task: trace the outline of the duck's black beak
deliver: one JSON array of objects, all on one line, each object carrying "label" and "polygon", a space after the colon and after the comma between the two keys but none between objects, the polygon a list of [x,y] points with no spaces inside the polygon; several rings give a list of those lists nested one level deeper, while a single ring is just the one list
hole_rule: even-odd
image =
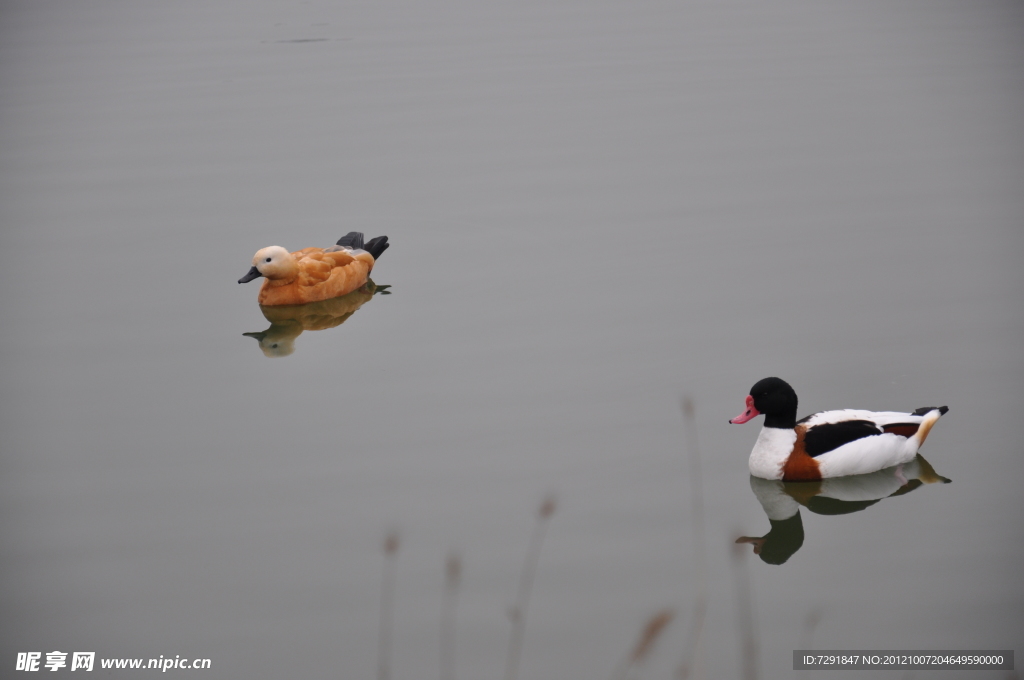
[{"label": "duck's black beak", "polygon": [[245,283],[262,276],[256,266],[252,266],[250,270],[243,277],[238,280],[238,283]]}]

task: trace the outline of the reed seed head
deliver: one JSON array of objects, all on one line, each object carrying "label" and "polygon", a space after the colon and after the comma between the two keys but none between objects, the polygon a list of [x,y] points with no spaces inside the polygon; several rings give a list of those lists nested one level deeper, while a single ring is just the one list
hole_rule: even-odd
[{"label": "reed seed head", "polygon": [[668,608],[657,613],[649,619],[642,632],[630,657],[632,663],[641,662],[650,652],[658,638],[674,617],[674,612]]},{"label": "reed seed head", "polygon": [[396,554],[399,548],[399,536],[397,531],[392,531],[386,536],[383,545],[383,549],[386,556],[392,556]]},{"label": "reed seed head", "polygon": [[449,555],[446,562],[446,578],[448,586],[453,588],[458,585],[461,575],[461,559],[457,553],[452,552]]},{"label": "reed seed head", "polygon": [[685,416],[689,418],[692,418],[694,414],[694,403],[690,397],[684,397],[682,403],[682,409]]}]

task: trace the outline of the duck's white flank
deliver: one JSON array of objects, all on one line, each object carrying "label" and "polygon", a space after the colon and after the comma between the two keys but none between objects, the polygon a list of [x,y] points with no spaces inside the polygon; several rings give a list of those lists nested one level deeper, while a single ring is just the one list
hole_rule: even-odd
[{"label": "duck's white flank", "polygon": [[907,438],[889,432],[856,440],[845,444],[833,450],[815,457],[822,477],[836,477],[865,474],[911,461],[916,454],[919,446],[915,437]]}]

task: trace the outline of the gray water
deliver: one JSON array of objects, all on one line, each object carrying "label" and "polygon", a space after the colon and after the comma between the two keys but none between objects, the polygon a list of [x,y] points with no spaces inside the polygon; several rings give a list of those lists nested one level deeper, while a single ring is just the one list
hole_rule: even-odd
[{"label": "gray water", "polygon": [[[43,2],[0,6],[0,527],[2,554],[0,665],[10,676],[18,652],[87,651],[106,657],[211,658],[212,671],[168,670],[169,676],[232,678],[376,678],[385,536],[397,532],[391,678],[439,678],[446,556],[457,553],[463,566],[455,610],[457,678],[502,678],[517,586],[542,500],[557,502],[546,526],[527,613],[520,679],[613,677],[649,617],[668,607],[675,616],[636,675],[667,679],[686,658],[702,678],[738,677],[752,660],[760,678],[792,678],[792,649],[1014,649],[1024,629],[1021,526],[1024,245],[1022,8],[1011,2],[547,2],[497,3]],[[736,538],[765,536],[772,528],[746,467],[759,424],[727,425],[756,379],[783,376],[801,395],[800,414],[841,406],[894,411],[949,404],[921,453],[950,484],[927,484],[844,515],[798,506],[804,541],[781,565],[768,564]],[[333,329],[303,331],[289,356],[268,359],[251,336],[271,325],[256,304],[257,284],[236,285],[261,246],[326,246],[351,229],[392,240],[372,275],[386,289]],[[912,677],[962,677],[954,670]]]}]

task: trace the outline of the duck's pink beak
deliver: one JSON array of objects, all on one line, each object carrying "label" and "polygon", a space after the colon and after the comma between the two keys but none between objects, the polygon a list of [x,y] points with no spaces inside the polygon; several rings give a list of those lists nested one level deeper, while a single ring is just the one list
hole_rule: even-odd
[{"label": "duck's pink beak", "polygon": [[744,423],[761,414],[754,406],[754,399],[750,394],[746,398],[746,410],[739,415],[729,420],[730,423],[735,424],[740,424]]}]

